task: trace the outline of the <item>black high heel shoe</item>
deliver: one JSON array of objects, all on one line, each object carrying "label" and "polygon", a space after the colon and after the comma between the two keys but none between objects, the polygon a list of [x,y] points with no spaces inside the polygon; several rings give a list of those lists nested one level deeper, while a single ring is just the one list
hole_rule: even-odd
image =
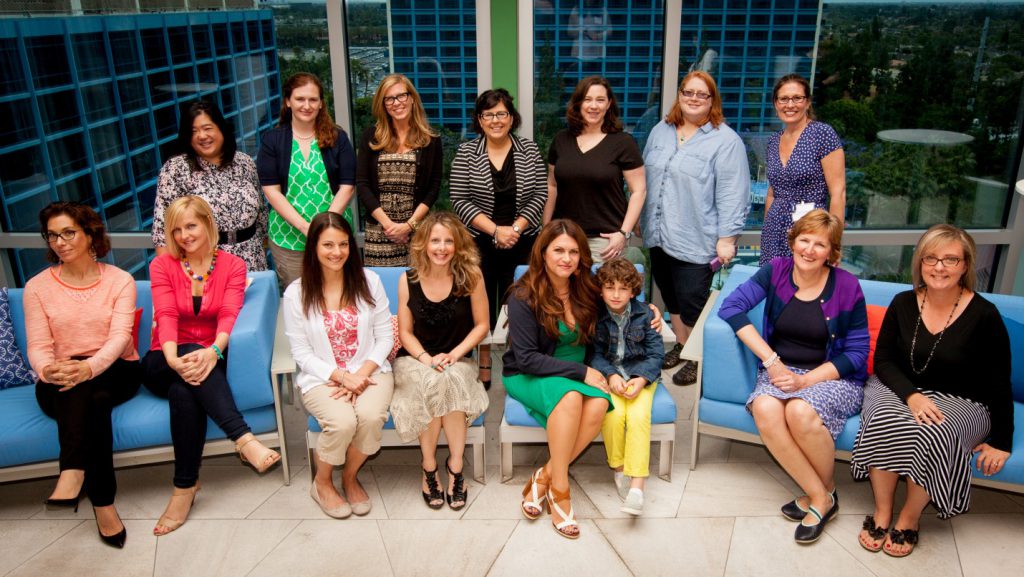
[{"label": "black high heel shoe", "polygon": [[84,489],[80,489],[79,493],[74,498],[60,499],[47,498],[44,502],[44,505],[47,510],[55,510],[59,509],[72,508],[75,513],[78,513],[79,502]]},{"label": "black high heel shoe", "polygon": [[102,534],[97,524],[97,529],[99,536],[104,543],[114,548],[123,549],[124,545],[125,545],[127,532],[124,526],[120,532],[114,535],[108,536]]},{"label": "black high heel shoe", "polygon": [[445,504],[446,498],[445,492],[441,489],[437,477],[437,467],[432,471],[428,471],[424,469],[423,471],[429,492],[422,492],[425,503],[432,509],[438,510]]},{"label": "black high heel shoe", "polygon": [[[457,473],[452,471],[446,458],[446,468],[449,474],[453,479],[453,485],[450,493],[445,496],[449,507],[453,510],[459,510],[466,505],[468,496],[468,491],[465,485],[465,480],[462,472]],[[462,503],[458,505],[452,505],[456,502]]]}]

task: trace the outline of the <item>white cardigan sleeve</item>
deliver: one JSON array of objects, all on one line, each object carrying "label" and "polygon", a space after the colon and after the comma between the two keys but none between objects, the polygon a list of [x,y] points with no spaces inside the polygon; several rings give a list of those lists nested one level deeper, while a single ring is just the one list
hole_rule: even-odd
[{"label": "white cardigan sleeve", "polygon": [[314,321],[321,316],[315,312],[312,318],[308,318],[303,314],[301,299],[301,282],[294,282],[286,290],[283,299],[283,316],[286,336],[288,337],[293,358],[300,372],[310,375],[323,383],[328,382],[337,365],[333,358],[328,360],[320,357],[316,354],[313,343],[320,339],[326,338],[326,331],[323,327],[323,323]]},{"label": "white cardigan sleeve", "polygon": [[[366,276],[375,305],[371,313],[370,325],[373,335],[365,335],[371,339],[373,344],[369,351],[369,359],[387,372],[387,358],[391,352],[394,342],[393,328],[389,306],[389,302],[381,280],[376,274],[370,271],[366,271]],[[360,339],[365,338],[361,334]]]}]

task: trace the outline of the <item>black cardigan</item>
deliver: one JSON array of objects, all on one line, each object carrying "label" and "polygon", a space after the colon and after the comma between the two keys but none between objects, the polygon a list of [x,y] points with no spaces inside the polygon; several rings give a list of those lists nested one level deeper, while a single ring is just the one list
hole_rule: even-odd
[{"label": "black cardigan", "polygon": [[[414,192],[414,207],[423,204],[430,208],[437,200],[441,186],[443,167],[443,152],[440,138],[434,136],[425,148],[416,149],[416,176]],[[376,222],[371,213],[380,207],[377,164],[380,152],[370,149],[370,142],[374,135],[375,125],[371,124],[361,135],[358,152],[356,172],[356,189],[359,199],[365,210],[365,216],[368,222]]]},{"label": "black cardigan", "polygon": [[[507,377],[519,374],[527,374],[537,376],[560,376],[584,382],[588,367],[584,364],[558,359],[553,356],[558,343],[549,337],[543,327],[538,321],[529,305],[516,297],[514,293],[508,298],[508,320],[509,340],[508,347],[502,358],[503,362],[503,376]],[[593,353],[588,346],[587,359]]]},{"label": "black cardigan", "polygon": [[[282,194],[287,195],[288,177],[290,165],[293,136],[290,124],[275,127],[263,136],[260,149],[256,160],[258,176],[261,186],[281,185]],[[334,146],[326,148],[319,147],[331,189],[331,194],[335,196],[341,185],[355,185],[355,153],[347,134],[337,126]]]}]

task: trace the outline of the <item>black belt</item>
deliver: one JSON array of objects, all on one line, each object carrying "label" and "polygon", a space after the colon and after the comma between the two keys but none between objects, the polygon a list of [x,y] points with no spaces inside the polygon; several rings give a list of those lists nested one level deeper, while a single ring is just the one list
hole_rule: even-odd
[{"label": "black belt", "polygon": [[254,237],[257,229],[257,223],[245,228],[231,231],[219,231],[218,244],[237,244],[248,240]]}]

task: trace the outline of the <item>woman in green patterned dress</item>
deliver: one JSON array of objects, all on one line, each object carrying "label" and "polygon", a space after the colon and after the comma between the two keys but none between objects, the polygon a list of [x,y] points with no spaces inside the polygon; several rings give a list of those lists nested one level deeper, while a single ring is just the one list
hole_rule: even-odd
[{"label": "woman in green patterned dress", "polygon": [[257,160],[257,170],[264,193],[272,208],[269,221],[270,246],[279,280],[284,288],[301,276],[301,264],[310,220],[317,214],[326,211],[341,213],[352,224],[351,210],[347,207],[353,195],[355,180],[355,153],[347,134],[335,124],[323,101],[323,85],[315,75],[308,73],[296,73],[285,82],[278,126],[264,135]]},{"label": "woman in green patterned dress", "polygon": [[523,491],[522,513],[529,519],[540,517],[545,499],[549,501],[554,527],[561,536],[577,539],[580,531],[570,502],[568,466],[597,436],[610,403],[608,383],[602,373],[586,365],[587,348],[596,327],[599,289],[591,272],[592,259],[585,232],[572,220],[556,219],[545,225],[539,234],[532,250],[528,270],[514,285],[508,300],[509,346],[503,357],[503,382],[509,395],[524,405],[529,414],[546,428],[550,460],[535,472]]}]

